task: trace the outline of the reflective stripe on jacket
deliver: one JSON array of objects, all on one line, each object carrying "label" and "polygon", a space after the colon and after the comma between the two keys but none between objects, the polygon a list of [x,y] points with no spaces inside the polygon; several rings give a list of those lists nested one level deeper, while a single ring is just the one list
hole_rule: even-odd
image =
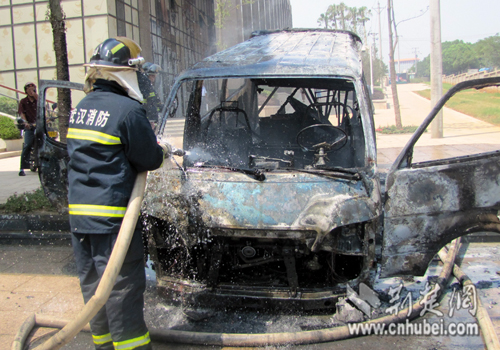
[{"label": "reflective stripe on jacket", "polygon": [[129,98],[124,90],[116,83],[98,79],[94,86],[94,91],[88,94],[71,113],[67,138],[68,151],[70,158],[68,167],[70,224],[72,232],[81,233],[114,233],[118,232],[130,197],[137,173],[158,168],[163,162],[163,153],[161,147],[157,144],[156,137],[147,119],[145,110],[139,102]]}]

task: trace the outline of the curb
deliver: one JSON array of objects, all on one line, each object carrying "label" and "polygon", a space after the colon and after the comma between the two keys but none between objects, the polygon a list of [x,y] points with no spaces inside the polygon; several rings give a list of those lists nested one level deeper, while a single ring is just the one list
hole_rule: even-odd
[{"label": "curb", "polygon": [[20,156],[22,152],[23,151],[7,151],[3,152],[0,152],[0,159],[8,158],[13,157]]},{"label": "curb", "polygon": [[68,214],[55,214],[6,214],[0,215],[0,232],[26,232],[30,233],[37,232],[41,233],[48,232],[70,232],[69,218]]},{"label": "curb", "polygon": [[53,232],[36,233],[28,232],[30,233],[22,232],[2,232],[0,235],[0,240],[1,244],[9,245],[24,246],[72,246],[72,237],[69,233]]},{"label": "curb", "polygon": [[0,215],[0,242],[3,244],[14,244],[22,246],[35,245],[39,246],[43,245],[58,246],[71,246],[71,239],[69,220],[69,214],[55,214],[6,214]]}]

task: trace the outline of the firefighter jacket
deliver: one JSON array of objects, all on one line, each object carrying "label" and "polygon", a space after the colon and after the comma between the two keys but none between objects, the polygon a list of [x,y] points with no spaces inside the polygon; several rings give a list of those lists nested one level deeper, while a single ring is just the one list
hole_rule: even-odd
[{"label": "firefighter jacket", "polygon": [[153,85],[149,79],[147,75],[142,72],[138,71],[137,74],[139,87],[143,96],[143,100],[142,102],[146,109],[147,119],[152,122],[158,122],[158,114],[161,112],[162,104],[156,93]]},{"label": "firefighter jacket", "polygon": [[163,152],[147,119],[145,109],[138,101],[131,99],[117,83],[98,79],[94,85],[94,91],[88,94],[71,113],[67,138],[68,151],[70,158],[68,168],[70,225],[72,232],[104,234],[118,232],[138,173],[160,167],[164,158]]}]

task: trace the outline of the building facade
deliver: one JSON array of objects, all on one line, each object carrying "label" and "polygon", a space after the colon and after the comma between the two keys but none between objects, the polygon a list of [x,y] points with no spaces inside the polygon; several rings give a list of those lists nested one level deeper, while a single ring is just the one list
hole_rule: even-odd
[{"label": "building facade", "polygon": [[[83,83],[85,75],[84,63],[88,62],[96,46],[108,37],[125,36],[133,39],[141,45],[146,60],[160,65],[162,69],[156,84],[158,95],[163,98],[168,94],[175,78],[181,71],[217,51],[248,39],[254,30],[272,30],[292,27],[291,6],[289,0],[61,0],[65,17],[70,80]],[[26,82],[56,79],[55,58],[51,25],[47,16],[48,0],[0,0],[0,94],[19,99],[24,96],[14,91],[22,91]],[[53,100],[55,91],[50,91],[48,98]]]},{"label": "building facade", "polygon": [[395,60],[395,65],[397,74],[398,73],[408,73],[408,70],[412,68],[419,62],[418,58],[409,58],[405,59]]},{"label": "building facade", "polygon": [[[169,87],[174,78],[179,72],[215,51],[214,12],[214,0],[62,0],[61,5],[66,16],[67,44],[70,80],[83,83],[85,75],[84,63],[88,62],[96,46],[108,37],[126,36],[135,40],[141,45],[145,59],[161,65],[163,69],[157,85],[160,93],[168,93]],[[55,58],[51,25],[46,15],[49,1],[35,0],[0,0],[0,90],[1,94],[20,99],[22,96],[11,89],[22,91],[25,83],[30,81],[37,82],[42,79],[56,79]]]}]

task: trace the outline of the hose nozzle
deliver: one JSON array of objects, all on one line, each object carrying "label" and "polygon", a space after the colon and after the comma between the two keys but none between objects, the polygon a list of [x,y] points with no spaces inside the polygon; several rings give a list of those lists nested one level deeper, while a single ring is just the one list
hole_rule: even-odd
[{"label": "hose nozzle", "polygon": [[183,156],[187,153],[184,150],[172,147],[172,154],[178,156]]}]

